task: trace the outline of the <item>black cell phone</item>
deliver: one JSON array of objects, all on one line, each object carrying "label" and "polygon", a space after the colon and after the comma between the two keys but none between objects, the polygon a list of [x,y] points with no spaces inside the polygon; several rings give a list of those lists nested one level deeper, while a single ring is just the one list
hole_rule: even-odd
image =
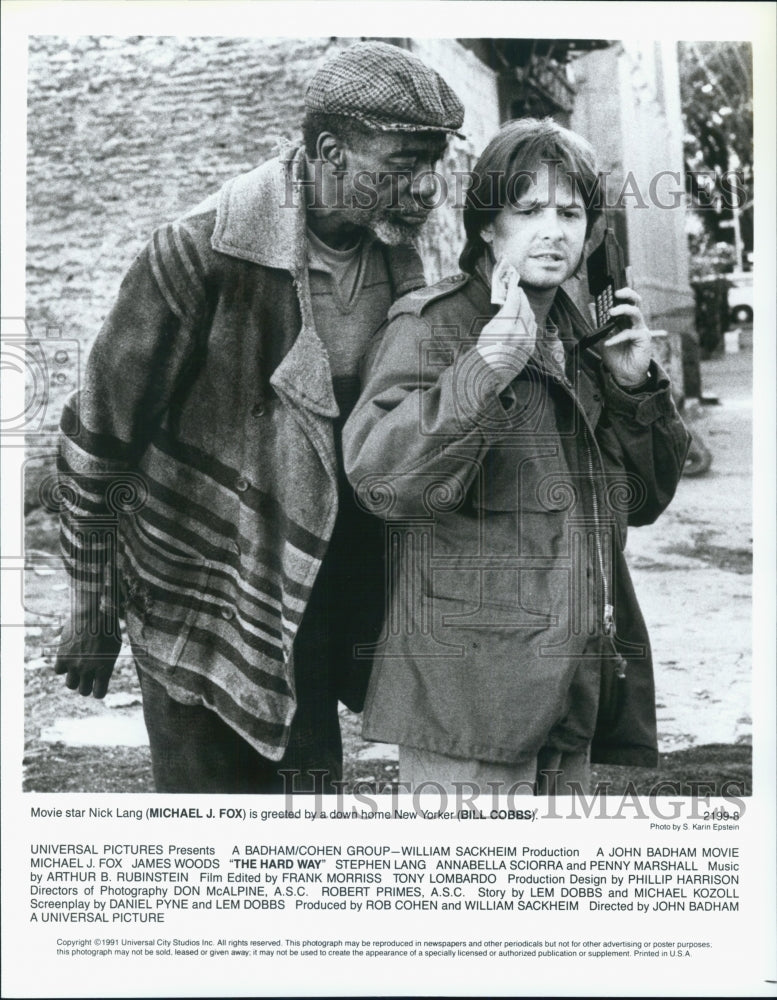
[{"label": "black cell phone", "polygon": [[583,349],[592,346],[601,340],[630,327],[630,320],[626,317],[612,317],[610,311],[617,303],[613,293],[627,285],[626,267],[623,252],[611,228],[607,228],[602,241],[588,259],[587,266],[589,290],[594,300],[596,320],[596,330],[581,339],[578,345]]}]

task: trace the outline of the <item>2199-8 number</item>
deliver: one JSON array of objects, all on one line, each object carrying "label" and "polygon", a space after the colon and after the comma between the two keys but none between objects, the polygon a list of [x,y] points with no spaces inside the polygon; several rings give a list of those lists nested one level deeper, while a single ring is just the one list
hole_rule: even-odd
[{"label": "2199-8 number", "polygon": [[701,818],[704,820],[729,820],[734,821],[739,820],[741,814],[737,811],[730,812],[720,809],[714,809],[703,813]]}]

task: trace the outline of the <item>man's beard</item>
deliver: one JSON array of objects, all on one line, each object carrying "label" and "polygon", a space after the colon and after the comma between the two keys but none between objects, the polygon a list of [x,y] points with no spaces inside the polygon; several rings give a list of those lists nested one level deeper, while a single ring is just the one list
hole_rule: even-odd
[{"label": "man's beard", "polygon": [[367,227],[376,237],[382,243],[389,246],[414,245],[422,232],[427,220],[425,219],[417,224],[411,224],[391,218],[386,214],[372,216],[367,223]]},{"label": "man's beard", "polygon": [[396,210],[382,208],[369,210],[346,205],[339,209],[340,217],[359,229],[370,231],[381,243],[389,246],[414,245],[422,232],[428,219],[428,213],[416,223],[403,221]]}]

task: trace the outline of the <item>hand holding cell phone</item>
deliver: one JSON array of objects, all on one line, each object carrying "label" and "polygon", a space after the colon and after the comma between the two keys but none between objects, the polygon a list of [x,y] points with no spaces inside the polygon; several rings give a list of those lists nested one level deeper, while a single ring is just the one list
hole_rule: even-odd
[{"label": "hand holding cell phone", "polygon": [[602,241],[589,257],[587,261],[587,271],[589,291],[592,297],[595,315],[596,329],[580,340],[580,347],[585,349],[631,326],[629,318],[617,312],[617,304],[616,297],[619,290],[626,289],[629,284],[624,257],[613,230],[607,227]]},{"label": "hand holding cell phone", "polygon": [[626,266],[624,256],[612,229],[607,228],[601,243],[588,259],[587,266],[589,290],[593,298],[597,329],[579,340],[579,349],[584,350],[603,340],[601,352],[605,365],[619,384],[625,387],[634,387],[646,380],[652,353],[651,337],[640,308],[641,298],[630,286],[630,269]]},{"label": "hand holding cell phone", "polygon": [[625,388],[631,388],[642,384],[647,379],[652,355],[652,338],[640,308],[641,298],[632,288],[624,287],[616,291],[614,297],[618,304],[614,305],[611,310],[613,318],[626,323],[625,328],[612,330],[609,338],[603,341],[601,351],[603,363],[618,383]]}]

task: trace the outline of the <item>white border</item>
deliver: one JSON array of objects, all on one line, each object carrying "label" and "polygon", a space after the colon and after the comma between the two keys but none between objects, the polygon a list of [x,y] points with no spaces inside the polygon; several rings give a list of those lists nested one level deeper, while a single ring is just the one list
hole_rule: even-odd
[{"label": "white border", "polygon": [[[756,528],[754,623],[755,789],[747,807],[760,826],[744,843],[763,868],[762,892],[742,918],[754,927],[746,936],[751,948],[731,956],[735,969],[711,968],[702,979],[695,964],[693,976],[643,969],[636,979],[630,969],[606,963],[563,985],[547,966],[518,983],[505,978],[489,979],[486,969],[452,966],[441,979],[424,981],[423,967],[399,971],[349,962],[345,968],[327,964],[326,975],[311,966],[300,981],[288,978],[289,966],[282,965],[260,992],[356,995],[392,992],[524,994],[549,989],[560,995],[589,995],[609,991],[630,995],[698,995],[775,995],[765,978],[774,978],[775,883],[774,764],[776,746],[774,661],[775,611],[775,338],[767,336],[775,324],[775,108],[775,8],[773,4],[651,3],[634,4],[483,2],[476,3],[400,2],[220,2],[46,2],[5,0],[2,10],[2,156],[2,315],[24,315],[24,263],[26,34],[181,34],[299,36],[302,24],[308,36],[400,35],[410,37],[494,37],[513,34],[555,38],[561,29],[566,37],[749,39],[754,44],[757,160],[756,271],[759,328],[765,332],[755,346],[755,424],[754,515]],[[21,770],[21,670],[3,671],[3,863],[4,982],[20,996],[68,995],[101,996],[123,989],[109,963],[85,965],[71,983],[47,981],[32,938],[25,934],[25,906],[11,892],[16,884],[11,870],[26,864],[28,845],[13,836],[17,819],[29,813],[29,798],[17,792]],[[150,969],[137,972],[135,995],[195,995],[201,990],[219,996],[218,988],[180,964],[161,979]],[[22,551],[13,529],[20,523],[19,492],[10,474],[3,483],[3,553]],[[221,984],[222,994],[259,995],[256,980],[237,977]],[[8,640],[10,629],[1,630],[6,664],[21,663]],[[12,588],[3,587],[3,621],[12,620]],[[5,448],[1,456],[5,472],[15,459]]]}]

